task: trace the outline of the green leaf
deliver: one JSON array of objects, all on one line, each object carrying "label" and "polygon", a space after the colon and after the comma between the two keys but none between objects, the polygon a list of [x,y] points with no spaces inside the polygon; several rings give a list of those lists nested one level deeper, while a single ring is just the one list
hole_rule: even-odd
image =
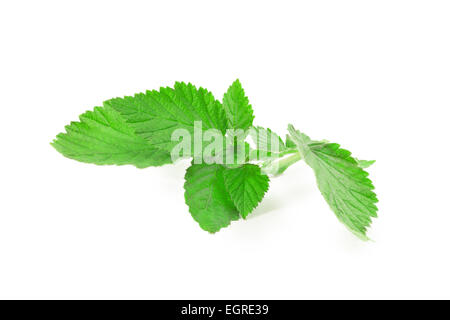
[{"label": "green leaf", "polygon": [[92,163],[102,165],[109,165],[113,164],[117,165],[132,164],[139,168],[151,166],[159,166],[164,164],[171,163],[171,158],[168,152],[157,149],[140,136],[136,135],[134,129],[127,124],[116,111],[109,107],[97,107],[92,111],[88,111],[80,116],[80,122],[73,122],[69,125],[65,127],[67,133],[60,133],[52,143],[53,147],[65,156],[83,162]]},{"label": "green leaf", "polygon": [[[264,151],[270,153],[274,152],[276,153],[281,152],[286,150],[286,146],[280,136],[279,136],[269,128],[266,129],[262,127],[257,126],[252,128],[249,132],[251,137],[255,144],[257,150]],[[273,150],[274,147],[278,150]]]},{"label": "green leaf", "polygon": [[264,160],[273,157],[280,156],[280,153],[286,151],[287,149],[286,145],[278,135],[270,129],[257,126],[258,127],[252,127],[249,131],[249,133],[254,143],[255,143],[256,149],[251,150],[250,157],[251,160]]},{"label": "green leaf", "polygon": [[377,197],[373,191],[374,187],[366,172],[359,166],[357,161],[352,157],[350,152],[341,148],[339,144],[322,142],[312,142],[310,138],[304,134],[298,131],[290,124],[288,130],[301,155],[306,162],[314,171],[319,189],[327,202],[335,213],[339,220],[345,225],[356,235],[364,240],[368,240],[366,232],[371,223],[371,217],[377,217],[377,208],[375,204],[377,201]]},{"label": "green leaf", "polygon": [[249,99],[247,98],[239,80],[236,80],[229,88],[224,95],[223,99],[223,103],[228,121],[228,128],[235,129],[241,129],[246,130],[251,127],[254,119],[252,107],[249,103]]},{"label": "green leaf", "polygon": [[[170,152],[179,142],[171,139],[172,133],[177,129],[186,129],[193,138],[194,132],[194,121],[201,121],[202,129],[204,131],[208,129],[216,129],[225,134],[227,123],[226,115],[220,102],[214,99],[213,95],[205,89],[201,88],[197,89],[194,85],[181,82],[176,82],[174,88],[162,88],[158,91],[155,90],[144,93],[137,94],[133,97],[127,96],[123,98],[117,98],[106,101],[104,104],[112,107],[121,114],[132,127],[136,129],[136,133],[147,140],[153,145],[159,148]],[[190,149],[193,153],[194,148]]]},{"label": "green leaf", "polygon": [[269,186],[269,180],[268,176],[262,173],[259,166],[251,164],[246,164],[240,167],[231,169],[227,168],[223,173],[226,187],[236,207],[244,219],[248,216],[248,215],[259,203],[263,198]]},{"label": "green leaf", "polygon": [[225,187],[224,182],[223,173],[225,169],[222,165],[214,164],[192,164],[187,170],[185,177],[185,201],[194,220],[198,222],[201,228],[211,233],[214,233],[227,226],[234,220],[239,220],[239,214]]},{"label": "green leaf", "polygon": [[287,148],[291,148],[296,147],[296,145],[292,139],[289,135],[288,133],[286,136],[286,146]]}]

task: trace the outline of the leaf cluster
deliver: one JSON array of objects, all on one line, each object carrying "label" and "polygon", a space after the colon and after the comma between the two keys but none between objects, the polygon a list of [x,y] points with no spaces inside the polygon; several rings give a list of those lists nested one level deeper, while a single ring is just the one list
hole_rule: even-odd
[{"label": "leaf cluster", "polygon": [[[109,100],[80,116],[79,120],[65,127],[66,131],[57,135],[52,143],[53,147],[65,156],[79,161],[101,165],[133,165],[139,168],[165,165],[173,162],[171,152],[178,142],[173,140],[172,133],[179,128],[194,135],[196,122],[201,122],[203,131],[214,130],[225,137],[224,149],[236,149],[238,140],[250,137],[251,141],[245,143],[245,153],[244,162],[222,163],[192,162],[185,175],[185,201],[194,220],[206,231],[213,233],[241,218],[245,219],[259,204],[268,190],[271,177],[281,174],[292,164],[302,159],[314,171],[318,187],[324,198],[339,220],[353,233],[363,240],[368,240],[366,233],[372,218],[377,216],[376,198],[373,185],[365,169],[375,161],[359,160],[335,143],[313,140],[289,124],[287,136],[284,140],[270,129],[254,126],[254,112],[240,82],[236,80],[228,89],[220,102],[207,90],[189,83],[177,82],[174,86]],[[189,156],[195,158],[196,145],[193,140]],[[238,137],[230,134],[231,130],[241,130],[242,134]]]}]

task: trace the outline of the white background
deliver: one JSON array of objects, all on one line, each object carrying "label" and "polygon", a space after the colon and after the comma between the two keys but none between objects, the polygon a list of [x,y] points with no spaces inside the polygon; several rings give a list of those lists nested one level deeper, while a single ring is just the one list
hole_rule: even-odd
[{"label": "white background", "polygon": [[[1,183],[0,212],[0,298],[154,298],[269,298],[450,298],[449,122],[450,90],[450,2],[443,1],[162,1],[2,1],[0,5]],[[78,115],[112,97],[128,95],[185,80],[209,88],[219,99],[234,79],[240,78],[256,113],[255,124],[267,126],[284,135],[289,122],[314,138],[336,141],[362,159],[378,160],[369,170],[379,197],[379,216],[368,233],[374,242],[361,242],[341,225],[320,195],[311,170],[303,162],[293,166],[281,177],[273,179],[267,196],[247,221],[238,221],[213,236],[201,230],[190,215],[184,202],[183,179],[187,163],[140,170],[130,166],[94,166],[64,158],[50,146],[50,140]]]}]

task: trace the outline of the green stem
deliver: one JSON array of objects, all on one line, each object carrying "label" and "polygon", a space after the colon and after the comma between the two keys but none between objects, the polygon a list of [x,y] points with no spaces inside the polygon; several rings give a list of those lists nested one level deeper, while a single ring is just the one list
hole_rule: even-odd
[{"label": "green stem", "polygon": [[288,167],[302,159],[302,158],[299,152],[296,152],[291,155],[285,158],[273,160],[269,160],[269,161],[262,164],[262,167],[263,171],[267,173],[267,174],[278,175],[284,172]]},{"label": "green stem", "polygon": [[296,149],[288,149],[284,151],[280,153],[279,152],[279,157],[282,157],[288,154],[294,154],[298,153],[298,150]]},{"label": "green stem", "polygon": [[279,167],[278,172],[282,173],[283,172],[290,166],[295,163],[302,159],[302,158],[299,152],[295,153],[290,156],[280,160],[279,162],[278,160],[278,165]]}]

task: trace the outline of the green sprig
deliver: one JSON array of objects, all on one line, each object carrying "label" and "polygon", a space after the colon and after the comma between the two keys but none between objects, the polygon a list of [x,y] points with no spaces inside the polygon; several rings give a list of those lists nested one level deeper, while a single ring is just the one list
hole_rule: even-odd
[{"label": "green sprig", "polygon": [[[339,220],[353,233],[361,239],[368,240],[366,233],[372,218],[377,216],[377,197],[373,191],[374,187],[365,170],[376,161],[357,160],[349,151],[341,148],[339,144],[312,140],[289,124],[285,142],[272,130],[253,126],[254,112],[240,82],[236,80],[229,88],[220,103],[208,90],[178,81],[174,86],[105,101],[103,105],[81,115],[78,121],[66,126],[66,132],[58,134],[52,143],[53,147],[65,156],[79,161],[101,165],[121,165],[130,164],[140,168],[165,165],[173,162],[171,152],[177,143],[171,136],[178,128],[194,136],[197,122],[201,122],[201,133],[213,130],[225,138],[217,159],[224,160],[227,151],[237,151],[239,139],[243,144],[243,163],[238,162],[233,155],[233,163],[194,163],[199,149],[192,140],[187,156],[195,159],[186,172],[184,186],[186,203],[192,216],[205,231],[215,233],[241,217],[245,219],[260,203],[268,190],[270,181],[269,176],[276,176],[285,172],[288,167],[302,160],[314,171],[318,187],[324,198]],[[242,130],[239,134],[231,134],[229,129]],[[252,138],[253,146],[245,140],[248,136]]]}]

